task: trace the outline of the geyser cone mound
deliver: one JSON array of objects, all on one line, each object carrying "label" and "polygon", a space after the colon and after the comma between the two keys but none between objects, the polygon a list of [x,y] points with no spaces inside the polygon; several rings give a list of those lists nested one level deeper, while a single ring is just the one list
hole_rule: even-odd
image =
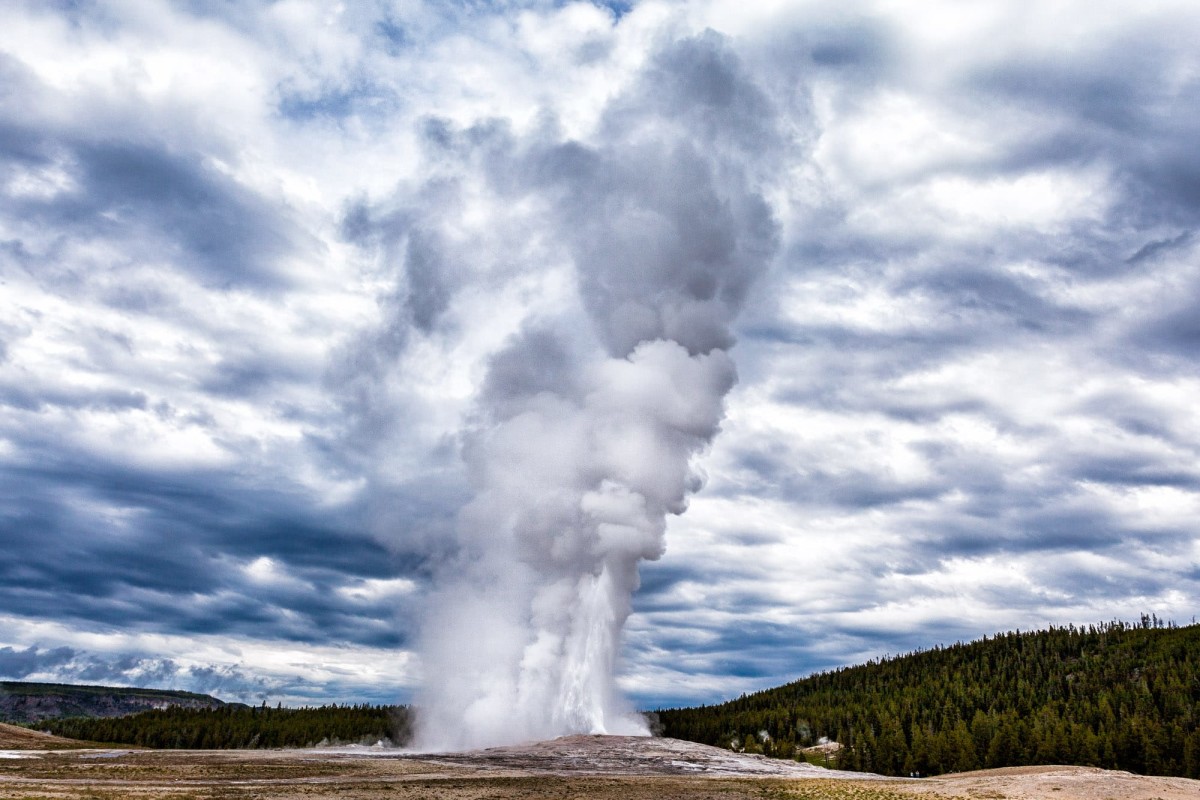
[{"label": "geyser cone mound", "polygon": [[740,753],[697,743],[667,738],[602,735],[572,735],[545,741],[496,747],[451,754],[430,755],[431,759],[444,762],[552,774],[639,775],[680,775],[814,777],[837,778],[874,778],[879,776],[829,770],[803,763]]}]

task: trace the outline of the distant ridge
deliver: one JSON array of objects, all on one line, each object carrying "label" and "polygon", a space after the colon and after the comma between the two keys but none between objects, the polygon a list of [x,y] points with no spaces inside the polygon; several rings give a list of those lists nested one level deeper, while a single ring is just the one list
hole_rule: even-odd
[{"label": "distant ridge", "polygon": [[658,711],[664,735],[787,759],[826,738],[844,745],[828,762],[842,768],[902,776],[917,772],[926,775],[988,768],[1054,764],[1098,767],[1159,775],[1200,778],[1200,626],[1177,627],[1146,614],[1138,624],[1115,622],[1079,628],[1068,626],[1033,632],[1018,631],[831,671],[712,706]]},{"label": "distant ridge", "polygon": [[175,707],[212,709],[226,706],[224,702],[212,696],[190,692],[139,688],[9,681],[0,683],[0,722],[31,724],[47,720],[74,717],[117,717],[149,710]]}]

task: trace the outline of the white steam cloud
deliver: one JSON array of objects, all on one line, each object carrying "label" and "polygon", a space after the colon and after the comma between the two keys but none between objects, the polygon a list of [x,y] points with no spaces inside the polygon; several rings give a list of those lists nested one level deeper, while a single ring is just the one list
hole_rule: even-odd
[{"label": "white steam cloud", "polygon": [[651,60],[638,80],[608,107],[592,144],[566,140],[544,130],[523,140],[492,136],[483,157],[490,187],[514,204],[533,204],[545,211],[536,234],[571,263],[586,326],[564,314],[530,321],[492,358],[464,453],[477,492],[458,519],[459,557],[442,574],[424,628],[422,655],[426,681],[419,703],[418,745],[427,749],[456,749],[582,733],[648,733],[613,684],[621,635],[638,582],[638,563],[662,556],[667,514],[681,514],[703,481],[691,462],[718,433],[725,395],[736,382],[731,326],[753,281],[765,269],[777,247],[778,229],[751,164],[777,144],[769,105],[718,36],[711,34],[672,44]]}]

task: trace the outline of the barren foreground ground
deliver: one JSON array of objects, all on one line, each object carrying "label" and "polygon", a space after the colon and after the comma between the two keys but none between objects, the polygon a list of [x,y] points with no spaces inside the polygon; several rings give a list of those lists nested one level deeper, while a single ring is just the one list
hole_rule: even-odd
[{"label": "barren foreground ground", "polygon": [[551,742],[451,755],[413,755],[369,748],[266,751],[158,751],[107,749],[49,749],[70,744],[0,726],[0,800],[78,800],[227,798],[367,800],[373,798],[464,800],[548,798],[659,800],[666,798],[702,798],[800,800],[939,800],[947,796],[975,800],[1156,800],[1200,800],[1200,782],[1080,768],[1049,767],[996,770],[920,780],[901,780],[826,771],[813,767],[744,756],[677,740],[612,737],[572,737]]}]

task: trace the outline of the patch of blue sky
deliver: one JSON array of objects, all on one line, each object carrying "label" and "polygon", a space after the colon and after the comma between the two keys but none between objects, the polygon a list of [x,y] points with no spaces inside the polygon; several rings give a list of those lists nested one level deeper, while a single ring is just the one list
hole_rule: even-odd
[{"label": "patch of blue sky", "polygon": [[289,91],[281,87],[277,109],[284,118],[295,121],[304,122],[320,119],[343,119],[353,116],[377,116],[394,112],[396,105],[396,99],[393,94],[379,86],[367,84],[358,84],[344,88],[340,87],[314,94]]}]

